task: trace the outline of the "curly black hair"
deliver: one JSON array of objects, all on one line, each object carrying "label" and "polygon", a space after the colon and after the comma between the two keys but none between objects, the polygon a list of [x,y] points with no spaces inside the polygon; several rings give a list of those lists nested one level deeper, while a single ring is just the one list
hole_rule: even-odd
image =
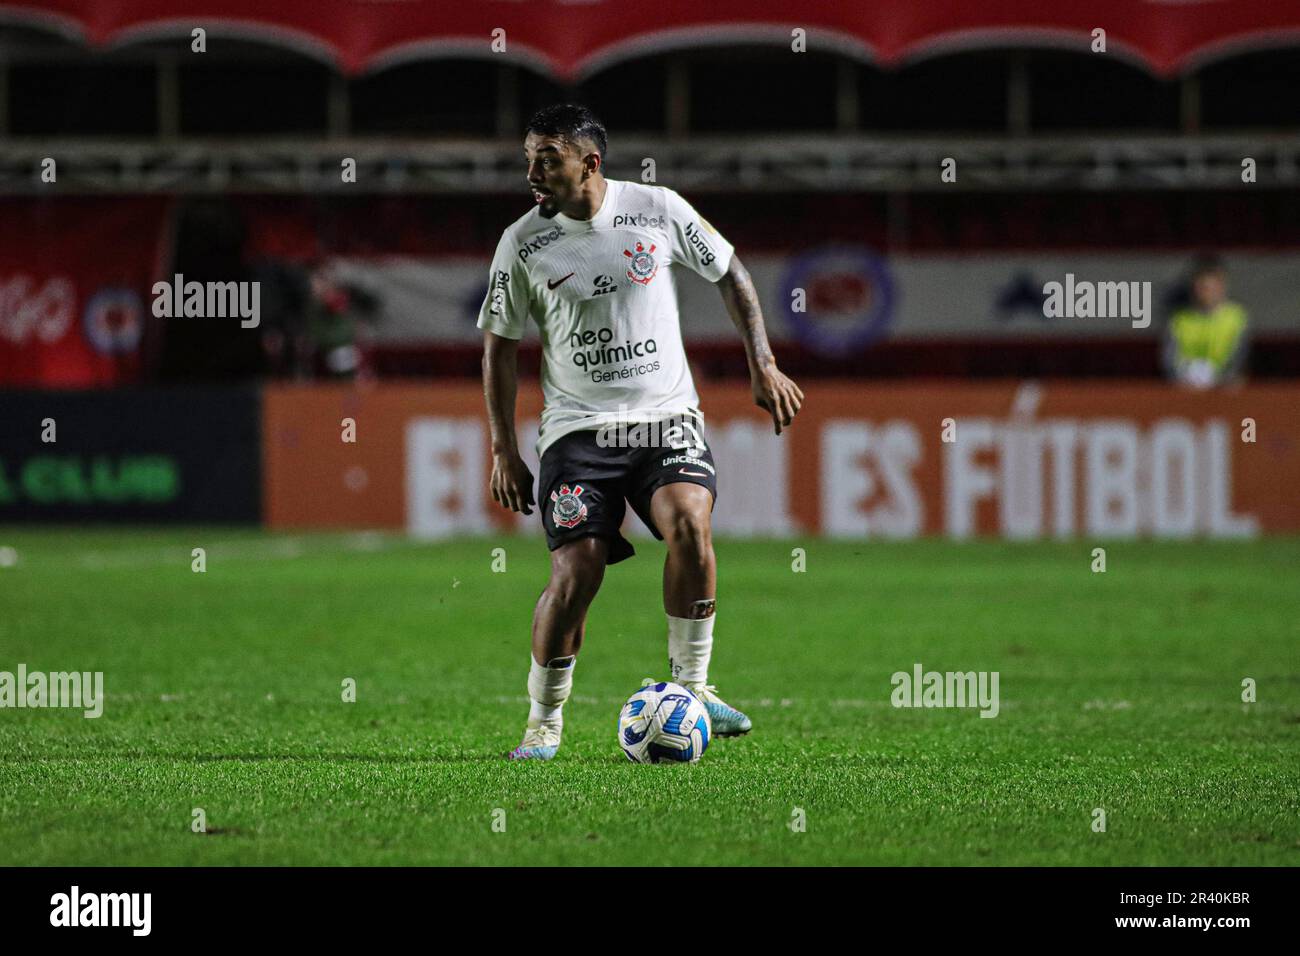
[{"label": "curly black hair", "polygon": [[605,127],[590,109],[578,104],[564,103],[549,106],[537,111],[527,123],[526,133],[560,137],[569,142],[588,140],[594,144],[604,164],[607,146],[607,133]]}]

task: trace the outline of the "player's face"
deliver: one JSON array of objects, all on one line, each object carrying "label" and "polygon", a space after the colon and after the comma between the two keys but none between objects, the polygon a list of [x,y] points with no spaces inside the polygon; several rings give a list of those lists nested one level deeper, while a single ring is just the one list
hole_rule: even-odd
[{"label": "player's face", "polygon": [[526,138],[524,146],[529,187],[544,216],[552,216],[580,192],[585,172],[582,150],[561,138],[530,133]]},{"label": "player's face", "polygon": [[1215,271],[1206,273],[1196,278],[1193,285],[1194,295],[1199,306],[1206,310],[1214,309],[1222,303],[1226,296],[1226,281],[1223,273]]}]

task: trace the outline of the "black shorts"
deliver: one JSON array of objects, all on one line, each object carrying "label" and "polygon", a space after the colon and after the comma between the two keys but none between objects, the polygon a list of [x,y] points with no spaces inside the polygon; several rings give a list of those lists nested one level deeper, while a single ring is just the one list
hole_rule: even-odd
[{"label": "black shorts", "polygon": [[628,502],[657,539],[664,538],[653,522],[650,511],[651,497],[660,486],[675,482],[689,482],[707,487],[716,503],[717,491],[715,464],[702,430],[698,427],[699,447],[686,449],[663,446],[601,447],[595,430],[581,430],[564,435],[547,448],[541,459],[537,500],[550,550],[590,534],[609,541],[608,565],[635,555],[634,547],[620,533]]}]

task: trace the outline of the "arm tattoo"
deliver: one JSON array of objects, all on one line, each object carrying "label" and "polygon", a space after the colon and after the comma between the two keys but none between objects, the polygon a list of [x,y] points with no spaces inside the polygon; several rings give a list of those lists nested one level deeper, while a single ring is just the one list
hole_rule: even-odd
[{"label": "arm tattoo", "polygon": [[720,282],[723,299],[733,323],[741,334],[752,365],[766,364],[773,358],[766,334],[759,299],[751,277],[739,259],[733,255],[730,267]]}]

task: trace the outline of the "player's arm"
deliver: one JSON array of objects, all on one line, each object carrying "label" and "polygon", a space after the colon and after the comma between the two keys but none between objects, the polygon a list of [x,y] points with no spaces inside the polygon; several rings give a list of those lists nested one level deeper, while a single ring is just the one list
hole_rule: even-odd
[{"label": "player's arm", "polygon": [[515,423],[518,345],[523,336],[530,303],[526,274],[516,257],[511,235],[508,230],[499,242],[489,273],[488,290],[476,325],[484,332],[483,380],[490,432],[493,464],[490,485],[493,499],[510,510],[530,515],[533,502],[533,476],[518,452]]},{"label": "player's arm", "polygon": [[530,506],[534,504],[532,475],[519,453],[516,436],[515,415],[518,376],[517,368],[518,341],[484,330],[483,381],[491,440],[493,466],[490,482],[493,499],[511,510],[531,514]]},{"label": "player's arm", "polygon": [[755,403],[772,414],[776,435],[790,425],[801,406],[804,396],[798,386],[778,369],[767,338],[759,301],[752,279],[737,256],[733,254],[726,272],[717,282],[726,308],[744,343],[751,377],[751,385]]}]

